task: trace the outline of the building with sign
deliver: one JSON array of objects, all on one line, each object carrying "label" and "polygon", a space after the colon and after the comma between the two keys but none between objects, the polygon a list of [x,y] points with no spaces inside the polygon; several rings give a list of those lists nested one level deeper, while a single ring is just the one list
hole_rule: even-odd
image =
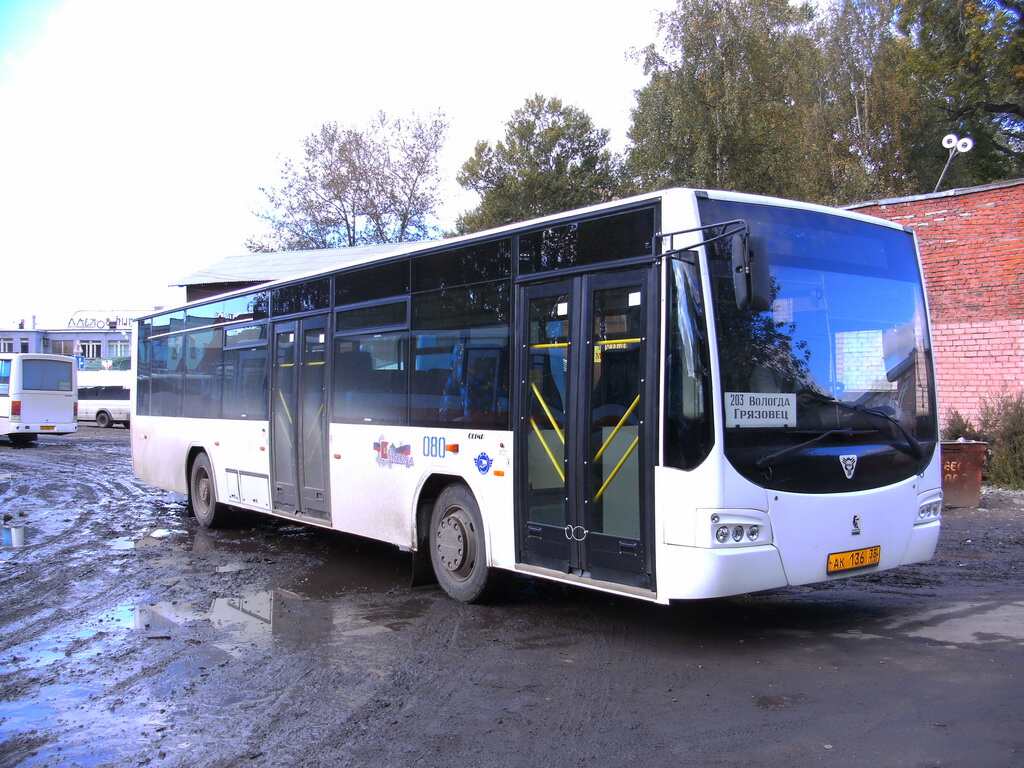
[{"label": "building with sign", "polygon": [[57,354],[77,357],[82,370],[129,369],[130,365],[132,330],[132,318],[149,310],[81,310],[72,314],[64,327],[48,328],[37,328],[34,317],[28,322],[20,322],[11,328],[0,328],[0,352],[16,352]]}]

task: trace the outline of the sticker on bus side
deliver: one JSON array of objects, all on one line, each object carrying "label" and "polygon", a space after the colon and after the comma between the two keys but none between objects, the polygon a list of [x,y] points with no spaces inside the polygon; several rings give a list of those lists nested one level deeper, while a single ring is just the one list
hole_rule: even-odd
[{"label": "sticker on bus side", "polygon": [[373,449],[376,454],[376,461],[379,466],[384,466],[391,467],[396,465],[409,467],[413,466],[413,461],[411,445],[407,443],[397,445],[386,440],[382,435],[377,442],[373,442]]},{"label": "sticker on bus side", "polygon": [[726,428],[789,427],[796,426],[796,395],[792,393],[772,393],[725,392]]}]

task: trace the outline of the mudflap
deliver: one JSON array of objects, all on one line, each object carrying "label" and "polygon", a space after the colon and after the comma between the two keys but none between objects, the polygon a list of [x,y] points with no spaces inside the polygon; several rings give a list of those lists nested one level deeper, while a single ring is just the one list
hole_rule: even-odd
[{"label": "mudflap", "polygon": [[434,573],[429,553],[423,545],[416,551],[411,552],[412,557],[411,568],[411,580],[410,587],[415,588],[426,587],[437,584],[437,580]]}]

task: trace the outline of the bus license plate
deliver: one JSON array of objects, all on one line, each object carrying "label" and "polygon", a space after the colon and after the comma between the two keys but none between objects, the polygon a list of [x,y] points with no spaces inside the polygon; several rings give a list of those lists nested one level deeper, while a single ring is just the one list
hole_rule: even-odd
[{"label": "bus license plate", "polygon": [[829,554],[827,561],[827,574],[873,566],[880,562],[880,546],[875,546],[854,550]]},{"label": "bus license plate", "polygon": [[55,425],[40,425],[40,430],[44,431],[51,430],[55,429]]}]

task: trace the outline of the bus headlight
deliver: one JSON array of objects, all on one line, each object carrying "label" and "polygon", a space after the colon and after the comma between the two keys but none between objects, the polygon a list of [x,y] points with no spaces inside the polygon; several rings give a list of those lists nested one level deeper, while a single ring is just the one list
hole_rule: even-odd
[{"label": "bus headlight", "polygon": [[937,499],[933,499],[920,505],[917,518],[914,524],[923,524],[938,520],[941,516],[943,501],[942,496]]},{"label": "bus headlight", "polygon": [[728,548],[747,547],[758,545],[772,545],[773,539],[770,522],[765,512],[751,509],[720,509],[713,511],[704,509],[710,522],[708,542],[712,548],[724,547]]}]

